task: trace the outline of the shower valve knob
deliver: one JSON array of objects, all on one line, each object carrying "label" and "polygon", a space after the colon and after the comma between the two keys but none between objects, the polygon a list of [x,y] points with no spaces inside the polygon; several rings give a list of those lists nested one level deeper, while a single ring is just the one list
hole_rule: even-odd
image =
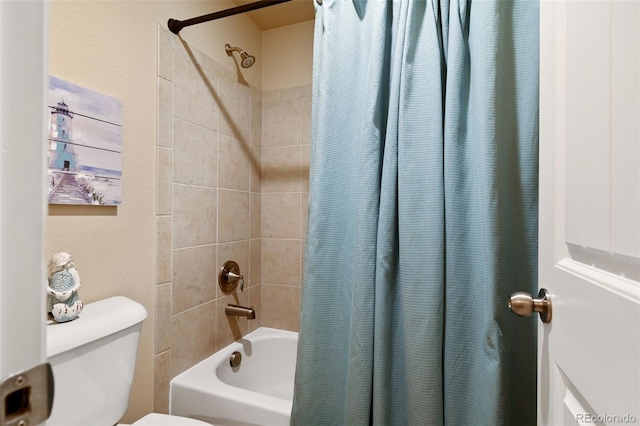
[{"label": "shower valve knob", "polygon": [[226,294],[231,293],[236,287],[239,281],[240,283],[240,291],[243,291],[244,285],[244,279],[240,272],[239,267],[237,263],[233,261],[226,261],[220,271],[218,279],[221,290]]},{"label": "shower valve knob", "polygon": [[508,305],[511,311],[518,316],[527,317],[531,315],[535,312],[538,312],[543,323],[548,323],[551,321],[552,313],[552,307],[550,295],[547,289],[542,288],[539,292],[538,299],[534,299],[529,293],[523,292],[516,292],[511,295],[508,300]]},{"label": "shower valve knob", "polygon": [[229,271],[227,274],[227,281],[231,282],[240,281],[240,290],[243,291],[244,285],[244,279],[242,275]]}]

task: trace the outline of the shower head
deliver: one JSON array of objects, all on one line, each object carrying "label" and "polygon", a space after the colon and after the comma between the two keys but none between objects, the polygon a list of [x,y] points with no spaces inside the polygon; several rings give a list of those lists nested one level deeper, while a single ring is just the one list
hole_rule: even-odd
[{"label": "shower head", "polygon": [[232,56],[232,51],[237,51],[240,53],[241,61],[241,66],[244,68],[248,68],[252,66],[255,62],[255,57],[247,53],[243,50],[237,47],[232,47],[228,44],[225,44],[225,50],[228,56]]},{"label": "shower head", "polygon": [[251,67],[255,62],[255,57],[251,55],[249,55],[245,52],[241,52],[241,59],[242,57],[241,65],[242,67],[247,68]]}]

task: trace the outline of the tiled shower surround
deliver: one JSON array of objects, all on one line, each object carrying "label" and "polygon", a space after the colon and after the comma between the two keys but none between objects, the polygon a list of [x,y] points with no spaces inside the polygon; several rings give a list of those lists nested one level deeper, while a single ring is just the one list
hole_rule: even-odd
[{"label": "tiled shower surround", "polygon": [[[259,326],[298,331],[303,249],[307,214],[311,97],[310,85],[262,93],[239,82],[244,80],[160,26],[158,32],[157,176],[155,346],[155,412],[168,412],[169,380],[178,374]],[[245,278],[245,291],[225,296],[217,285],[218,272],[225,260],[236,260]],[[223,309],[229,302],[256,308],[256,320],[226,316]]]}]

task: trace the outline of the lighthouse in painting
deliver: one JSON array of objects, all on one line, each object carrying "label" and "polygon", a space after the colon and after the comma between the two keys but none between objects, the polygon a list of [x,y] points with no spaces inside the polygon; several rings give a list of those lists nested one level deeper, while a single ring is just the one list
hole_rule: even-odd
[{"label": "lighthouse in painting", "polygon": [[47,105],[49,109],[47,146],[48,150],[48,168],[47,172],[49,204],[86,205],[120,205],[121,199],[122,153],[122,102],[115,98],[110,97],[50,75],[49,80],[49,95]]},{"label": "lighthouse in painting", "polygon": [[78,166],[77,161],[77,157],[71,143],[73,113],[69,111],[69,107],[63,101],[59,101],[55,107],[52,107],[49,134],[50,147],[49,164],[49,169],[54,169],[68,171],[76,171]]}]

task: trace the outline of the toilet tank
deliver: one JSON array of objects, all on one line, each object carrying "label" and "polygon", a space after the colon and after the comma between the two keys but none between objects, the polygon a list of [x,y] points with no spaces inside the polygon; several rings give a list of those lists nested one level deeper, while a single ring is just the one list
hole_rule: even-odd
[{"label": "toilet tank", "polygon": [[146,318],[147,312],[141,304],[122,296],[118,296],[85,305],[83,310],[77,319],[64,323],[49,323],[46,328],[47,332],[47,358],[53,369],[54,381],[54,400],[51,417],[46,422],[47,426],[78,426],[97,425],[112,426],[121,419],[127,408],[133,376],[142,321]]}]

